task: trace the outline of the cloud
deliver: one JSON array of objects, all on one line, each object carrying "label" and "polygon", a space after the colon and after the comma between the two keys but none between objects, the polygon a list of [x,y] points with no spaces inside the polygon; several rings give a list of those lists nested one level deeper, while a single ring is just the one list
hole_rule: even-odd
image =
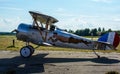
[{"label": "cloud", "polygon": [[15,29],[16,29],[18,25],[21,21],[19,17],[13,19],[7,18],[0,18],[0,32],[10,32]]},{"label": "cloud", "polygon": [[66,10],[62,8],[58,8],[58,10],[56,10],[56,15],[59,16],[59,18],[58,16],[59,21],[56,25],[61,28],[65,29],[69,29],[67,30],[71,29],[74,30],[88,28],[92,28],[96,27],[96,25],[92,23],[95,23],[93,21],[95,20],[92,20],[97,18],[98,20],[99,16],[88,15],[84,15],[80,14],[82,15],[78,14],[72,13],[67,10]]},{"label": "cloud", "polygon": [[61,28],[69,30],[70,29],[74,30],[74,31],[78,29],[82,29],[89,28],[91,29],[101,27],[101,28],[105,28],[107,30],[111,28],[113,30],[119,30],[120,24],[119,25],[120,19],[119,18],[115,19],[111,19],[114,17],[110,16],[112,17],[104,17],[103,19],[103,16],[94,16],[90,15],[92,16],[88,15],[80,15],[76,14],[72,17],[70,18],[66,18],[59,20],[61,21],[57,23],[57,26]]},{"label": "cloud", "polygon": [[74,31],[78,29],[82,29],[86,28],[93,27],[92,24],[91,26],[89,22],[85,20],[80,17],[70,17],[72,18],[67,18],[62,21],[58,22],[57,25],[58,27],[69,30],[70,29],[74,30]]},{"label": "cloud", "polygon": [[114,21],[116,22],[120,22],[120,18],[115,18]]},{"label": "cloud", "polygon": [[15,29],[17,29],[17,28],[20,23],[26,23],[31,24],[32,22],[32,20],[28,19],[20,18],[20,17],[6,18],[0,17],[0,32],[10,32]]}]

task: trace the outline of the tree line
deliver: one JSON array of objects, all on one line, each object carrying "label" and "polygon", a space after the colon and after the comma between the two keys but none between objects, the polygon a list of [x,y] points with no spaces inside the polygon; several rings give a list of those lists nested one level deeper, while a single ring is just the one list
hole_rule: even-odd
[{"label": "tree line", "polygon": [[[71,30],[71,29],[68,31],[67,32],[75,34],[81,36],[100,36],[108,32],[112,32],[114,30],[111,29],[105,30],[105,28],[99,28],[101,27],[92,29],[87,28],[83,29],[78,29],[75,31]],[[120,36],[120,30],[116,30],[118,31],[114,31],[117,32]]]},{"label": "tree line", "polygon": [[15,33],[7,32],[0,32],[0,35],[15,35]]}]

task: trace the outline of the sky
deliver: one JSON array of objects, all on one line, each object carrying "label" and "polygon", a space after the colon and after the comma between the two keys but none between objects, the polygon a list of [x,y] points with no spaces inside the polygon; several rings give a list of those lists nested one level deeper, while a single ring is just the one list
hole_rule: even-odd
[{"label": "sky", "polygon": [[44,14],[46,14],[54,17],[60,21],[54,25],[58,26],[60,28],[69,30],[70,29],[76,31],[74,30],[81,29],[89,28],[91,29],[100,27],[103,28],[103,26],[106,30],[111,28],[113,30],[120,30],[120,0],[0,0],[0,32],[10,32],[15,29],[17,29],[18,25],[21,23],[32,24],[32,20],[33,22],[31,15],[27,12],[32,11],[38,11]]}]

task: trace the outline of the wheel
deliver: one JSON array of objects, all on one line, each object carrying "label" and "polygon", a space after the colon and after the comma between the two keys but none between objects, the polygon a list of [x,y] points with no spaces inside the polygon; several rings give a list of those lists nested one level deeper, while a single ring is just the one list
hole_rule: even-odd
[{"label": "wheel", "polygon": [[101,58],[99,55],[97,57],[98,59]]},{"label": "wheel", "polygon": [[27,46],[26,46],[22,48],[21,47],[20,54],[21,56],[25,58],[27,58],[31,56],[32,54],[31,48]]},{"label": "wheel", "polygon": [[29,45],[28,46],[31,50],[32,54],[33,54],[35,50],[34,50],[33,46]]}]

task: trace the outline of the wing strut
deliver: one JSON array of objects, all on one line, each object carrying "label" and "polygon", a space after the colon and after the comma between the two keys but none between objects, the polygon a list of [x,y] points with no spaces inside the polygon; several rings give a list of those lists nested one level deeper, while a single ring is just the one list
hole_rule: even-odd
[{"label": "wing strut", "polygon": [[[48,27],[50,19],[49,17],[46,22],[46,30],[49,30],[48,29]],[[45,40],[46,42],[47,35],[47,31],[46,31],[45,36]]]},{"label": "wing strut", "polygon": [[42,34],[42,32],[36,20],[36,18],[37,16],[32,17],[35,18],[32,20],[34,20],[36,24],[41,36],[44,41],[45,41],[45,39]]}]

